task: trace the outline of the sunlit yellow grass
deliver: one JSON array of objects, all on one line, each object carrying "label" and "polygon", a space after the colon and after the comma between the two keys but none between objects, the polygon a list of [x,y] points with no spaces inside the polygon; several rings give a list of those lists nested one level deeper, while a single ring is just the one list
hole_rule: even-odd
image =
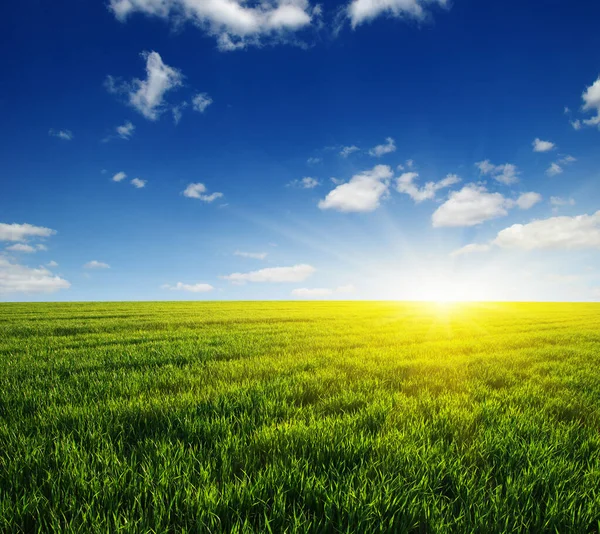
[{"label": "sunlit yellow grass", "polygon": [[589,304],[273,302],[269,303],[125,303],[0,305],[0,532],[289,532],[597,532],[600,526],[600,305]]}]

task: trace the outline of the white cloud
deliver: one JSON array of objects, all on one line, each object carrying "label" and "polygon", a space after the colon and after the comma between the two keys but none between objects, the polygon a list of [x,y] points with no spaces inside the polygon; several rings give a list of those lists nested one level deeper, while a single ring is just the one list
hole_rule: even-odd
[{"label": "white cloud", "polygon": [[392,177],[393,173],[390,167],[386,165],[376,165],[373,169],[363,172],[352,177],[348,183],[341,184],[327,194],[325,199],[321,200],[318,205],[320,209],[332,209],[343,212],[368,212],[373,211],[379,207],[381,198],[388,194],[389,182]]},{"label": "white cloud", "polygon": [[424,20],[428,15],[427,7],[432,4],[437,4],[443,7],[447,5],[447,0],[352,0],[347,8],[347,14],[351,22],[353,28],[363,23],[371,20],[381,15],[398,18]]},{"label": "white cloud", "polygon": [[223,197],[223,194],[219,192],[216,192],[209,195],[203,193],[207,193],[207,189],[205,185],[201,183],[190,183],[187,187],[183,192],[183,196],[190,198],[198,199],[208,203],[212,202],[218,198]]},{"label": "white cloud", "polygon": [[106,263],[95,260],[93,260],[83,265],[85,266],[82,266],[87,269],[109,269],[110,265]]},{"label": "white cloud", "polygon": [[48,247],[46,245],[42,244],[36,244],[35,249],[41,251],[47,251],[48,249]]},{"label": "white cloud", "polygon": [[112,181],[116,182],[120,182],[126,178],[127,177],[126,173],[122,172],[118,172],[112,177]]},{"label": "white cloud", "polygon": [[359,151],[359,147],[355,146],[356,145],[353,145],[349,146],[344,146],[339,153],[340,157],[346,158],[353,153]]},{"label": "white cloud", "polygon": [[575,201],[573,198],[567,199],[566,199],[559,197],[551,196],[550,201],[551,205],[555,207],[566,206],[566,205],[573,206],[575,205]]},{"label": "white cloud", "polygon": [[322,158],[316,157],[309,157],[307,160],[307,164],[310,165],[314,165],[320,163],[322,160]]},{"label": "white cloud", "polygon": [[49,135],[60,139],[69,141],[73,139],[73,133],[69,130],[58,130],[50,129],[49,131]]},{"label": "white cloud", "polygon": [[406,161],[406,164],[407,168],[413,168],[414,164],[414,160],[410,159]]},{"label": "white cloud", "polygon": [[129,120],[122,125],[116,127],[116,130],[119,137],[126,140],[130,139],[133,134],[135,127]]},{"label": "white cloud", "polygon": [[519,208],[524,210],[529,209],[542,200],[542,196],[538,193],[534,192],[527,192],[520,195],[516,201],[516,203]]},{"label": "white cloud", "polygon": [[482,252],[486,252],[490,250],[491,246],[488,244],[469,244],[461,248],[454,251],[449,255],[452,257],[457,257],[473,253]]},{"label": "white cloud", "polygon": [[133,178],[130,183],[135,187],[138,188],[143,188],[146,186],[147,180],[145,180],[138,178]]},{"label": "white cloud", "polygon": [[577,120],[571,121],[570,122],[571,126],[576,130],[581,130],[582,126],[582,124],[580,120],[578,118]]},{"label": "white cloud", "polygon": [[516,224],[499,232],[493,243],[498,246],[505,248],[513,248],[525,250],[544,249],[557,249],[568,250],[590,248],[600,248],[600,210],[592,215],[582,215],[571,217],[563,216],[534,221],[527,224]]},{"label": "white cloud", "polygon": [[7,258],[0,256],[0,294],[15,293],[51,293],[63,289],[67,289],[71,286],[69,282],[53,274],[43,267],[35,268],[31,268],[11,262]]},{"label": "white cloud", "polygon": [[318,5],[312,10],[308,0],[258,0],[250,4],[243,0],[109,0],[109,6],[119,21],[125,21],[129,15],[136,12],[171,20],[175,23],[183,21],[189,21],[216,38],[220,50],[225,51],[240,49],[250,45],[260,45],[266,42],[285,41],[286,35],[311,25],[311,18],[319,19],[322,11]]},{"label": "white cloud", "polygon": [[242,284],[246,282],[270,282],[274,283],[299,282],[304,280],[314,273],[316,269],[310,265],[306,264],[301,264],[290,267],[281,267],[267,268],[246,273],[233,273],[222,277],[222,278],[238,284]]},{"label": "white cloud", "polygon": [[213,102],[212,98],[206,93],[199,93],[193,97],[192,102],[192,106],[194,110],[203,113]]},{"label": "white cloud", "polygon": [[600,126],[600,77],[589,87],[587,87],[582,96],[584,103],[583,108],[582,106],[583,111],[591,111],[597,114],[595,116],[582,122],[585,124],[591,126]]},{"label": "white cloud", "polygon": [[36,248],[30,245],[21,243],[16,243],[16,244],[6,247],[6,251],[7,250],[14,252],[28,253],[32,253],[36,252]]},{"label": "white cloud", "polygon": [[414,184],[414,180],[419,176],[417,172],[406,172],[396,179],[396,188],[398,192],[408,194],[417,204],[425,200],[430,200],[435,198],[435,195],[438,190],[449,187],[461,181],[457,175],[451,174],[448,175],[443,179],[437,182],[428,182],[420,189]]},{"label": "white cloud", "polygon": [[546,171],[547,176],[555,176],[559,174],[563,173],[564,169],[563,166],[568,165],[578,160],[571,155],[567,155],[562,157],[556,162],[551,163],[550,167]]},{"label": "white cloud", "polygon": [[264,252],[256,253],[250,252],[236,251],[235,250],[234,255],[242,257],[256,259],[263,260],[267,258],[268,253]]},{"label": "white cloud", "polygon": [[554,283],[565,284],[574,284],[582,281],[582,277],[579,275],[570,275],[552,274],[548,274],[546,277],[547,280]]},{"label": "white cloud", "polygon": [[48,237],[57,233],[56,231],[49,228],[35,226],[26,223],[22,224],[13,223],[13,224],[0,223],[0,241],[25,241],[30,238],[39,237]]},{"label": "white cloud", "polygon": [[356,291],[356,287],[352,284],[347,284],[349,285],[340,286],[336,288],[336,293],[341,294],[350,294],[355,292]]},{"label": "white cloud", "polygon": [[313,289],[305,288],[293,289],[291,293],[294,297],[295,296],[307,298],[320,297],[329,296],[333,294],[333,290],[326,288],[311,288]]},{"label": "white cloud", "polygon": [[477,163],[476,165],[482,175],[490,175],[497,181],[506,185],[509,185],[518,182],[519,171],[515,165],[507,163],[502,165],[494,165],[488,159]]},{"label": "white cloud", "polygon": [[514,201],[508,199],[499,193],[489,193],[484,186],[473,184],[468,184],[459,191],[451,192],[447,201],[438,208],[432,215],[432,222],[434,227],[453,227],[474,226],[487,220],[507,215],[509,209],[514,205]]},{"label": "white cloud", "polygon": [[52,260],[46,264],[47,267],[52,268],[58,267],[59,264],[56,261]]},{"label": "white cloud", "polygon": [[180,71],[165,64],[157,52],[153,51],[140,54],[146,61],[146,72],[147,76],[145,80],[135,79],[130,83],[119,84],[115,78],[108,76],[105,85],[111,93],[127,93],[129,104],[149,120],[156,120],[165,109],[163,102],[165,93],[182,85],[183,76]]},{"label": "white cloud", "polygon": [[349,284],[344,286],[340,286],[333,290],[329,288],[300,288],[292,290],[291,294],[298,297],[305,298],[317,298],[331,296],[335,294],[350,294],[356,291],[355,285]]},{"label": "white cloud", "polygon": [[533,151],[536,152],[546,152],[550,151],[554,149],[556,145],[553,143],[549,141],[544,141],[538,138],[536,138],[533,142]]},{"label": "white cloud", "polygon": [[559,174],[563,173],[563,168],[557,163],[555,162],[554,161],[546,171],[547,176],[555,176]]},{"label": "white cloud", "polygon": [[212,285],[204,283],[188,284],[178,282],[175,286],[167,284],[160,286],[164,289],[179,291],[184,291],[196,293],[211,292],[214,288]]},{"label": "white cloud", "polygon": [[299,180],[294,180],[287,185],[297,187],[304,189],[311,189],[316,187],[320,185],[320,183],[317,179],[310,177],[305,177]]},{"label": "white cloud", "polygon": [[386,154],[391,153],[396,151],[396,148],[394,139],[388,136],[385,143],[376,146],[369,150],[369,155],[376,157],[380,157]]},{"label": "white cloud", "polygon": [[187,102],[181,102],[181,103],[177,105],[172,107],[172,111],[174,123],[177,125],[180,121],[182,117],[183,110],[188,106]]}]

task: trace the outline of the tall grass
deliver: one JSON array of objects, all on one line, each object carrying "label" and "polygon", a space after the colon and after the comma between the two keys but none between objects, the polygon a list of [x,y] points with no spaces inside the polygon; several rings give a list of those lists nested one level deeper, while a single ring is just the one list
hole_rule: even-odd
[{"label": "tall grass", "polygon": [[471,304],[445,308],[426,304],[368,303],[164,303],[0,304],[0,532],[460,532],[600,532],[600,306],[591,304]]}]

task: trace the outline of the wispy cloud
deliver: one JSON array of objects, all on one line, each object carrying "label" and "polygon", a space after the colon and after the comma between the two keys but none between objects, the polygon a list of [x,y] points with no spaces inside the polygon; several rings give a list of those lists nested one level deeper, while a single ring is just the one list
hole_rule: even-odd
[{"label": "wispy cloud", "polygon": [[143,188],[146,186],[147,182],[147,180],[145,180],[138,178],[133,178],[130,183],[136,188]]},{"label": "wispy cloud", "polygon": [[458,249],[454,251],[449,255],[452,257],[457,257],[474,253],[480,253],[489,251],[491,249],[491,245],[487,244],[469,244],[465,246]]},{"label": "wispy cloud", "polygon": [[278,283],[299,282],[304,280],[314,273],[316,269],[310,265],[306,264],[301,264],[288,267],[276,267],[263,269],[246,273],[234,273],[220,277],[235,284],[242,284],[247,282],[268,283]]},{"label": "wispy cloud", "polygon": [[69,130],[60,130],[50,129],[49,131],[49,135],[53,137],[56,137],[63,140],[69,141],[73,139],[73,133]]},{"label": "wispy cloud", "polygon": [[515,183],[519,181],[518,177],[519,173],[518,169],[515,165],[507,163],[500,165],[494,165],[488,159],[477,163],[476,166],[479,170],[481,175],[489,175],[498,182],[508,185]]},{"label": "wispy cloud", "polygon": [[546,171],[547,175],[552,177],[563,173],[564,167],[577,161],[573,156],[567,155],[552,163]]},{"label": "wispy cloud", "polygon": [[264,252],[258,252],[260,253],[252,252],[234,251],[234,255],[247,258],[262,260],[266,259],[268,253]]},{"label": "wispy cloud", "polygon": [[550,198],[550,204],[554,207],[569,206],[573,206],[576,204],[574,199],[572,198],[566,199],[561,197],[553,196],[551,197]]},{"label": "wispy cloud", "polygon": [[312,177],[303,177],[305,178],[294,180],[288,183],[288,186],[297,187],[303,189],[311,189],[316,187],[320,185],[320,182],[316,179]]},{"label": "wispy cloud", "polygon": [[208,203],[212,202],[215,200],[224,196],[221,192],[215,192],[211,194],[206,194],[207,190],[206,186],[202,183],[190,183],[183,192],[184,196],[189,198],[198,199]]},{"label": "wispy cloud", "polygon": [[93,260],[88,262],[82,266],[86,269],[109,269],[110,265],[101,261]]},{"label": "wispy cloud", "polygon": [[558,163],[554,162],[553,161],[546,171],[547,176],[555,176],[559,174],[563,173],[563,169]]},{"label": "wispy cloud", "polygon": [[346,295],[354,293],[356,289],[354,285],[350,284],[344,286],[340,286],[335,289],[325,288],[300,288],[292,290],[291,295],[302,298],[320,298],[332,296],[338,294],[346,294]]},{"label": "wispy cloud", "polygon": [[127,176],[127,174],[121,171],[112,176],[112,181],[116,182],[120,182],[124,180]]},{"label": "wispy cloud", "polygon": [[36,252],[36,248],[30,245],[21,243],[17,243],[10,246],[6,247],[6,251],[7,250],[14,252],[28,253],[32,253]]},{"label": "wispy cloud", "polygon": [[427,200],[431,200],[435,198],[436,192],[442,189],[447,188],[461,181],[458,175],[450,174],[443,179],[437,182],[427,182],[421,189],[413,183],[419,175],[415,172],[406,172],[396,179],[396,188],[398,192],[407,194],[417,203]]},{"label": "wispy cloud", "polygon": [[212,98],[206,93],[200,93],[195,95],[192,99],[192,106],[195,111],[202,113],[206,112],[205,111],[213,102]]},{"label": "wispy cloud", "polygon": [[345,146],[340,150],[339,155],[344,158],[346,158],[351,155],[351,154],[360,150],[360,148],[354,145],[350,145],[352,146]]},{"label": "wispy cloud", "polygon": [[175,285],[165,284],[161,287],[165,289],[176,291],[183,291],[195,293],[203,293],[213,291],[215,288],[211,285],[206,283],[186,284],[178,281]]},{"label": "wispy cloud", "polygon": [[521,209],[525,210],[529,209],[538,203],[542,201],[542,197],[539,193],[535,192],[527,192],[522,194],[518,197],[516,201],[516,205]]},{"label": "wispy cloud", "polygon": [[394,139],[390,137],[387,137],[385,143],[376,146],[369,150],[369,155],[376,157],[380,157],[386,154],[388,154],[396,151],[396,148]]},{"label": "wispy cloud", "polygon": [[119,137],[126,140],[130,139],[133,134],[135,127],[129,120],[122,125],[116,127],[116,130]]},{"label": "wispy cloud", "polygon": [[111,76],[106,79],[105,86],[109,92],[117,94],[125,94],[130,105],[149,120],[156,120],[165,111],[164,98],[166,93],[182,85],[183,76],[179,70],[165,64],[158,52],[153,51],[141,53],[146,62],[146,80],[137,79],[124,83]]},{"label": "wispy cloud", "polygon": [[187,102],[184,101],[177,105],[172,107],[172,111],[174,123],[177,124],[179,123],[182,117],[183,111],[187,106]]}]

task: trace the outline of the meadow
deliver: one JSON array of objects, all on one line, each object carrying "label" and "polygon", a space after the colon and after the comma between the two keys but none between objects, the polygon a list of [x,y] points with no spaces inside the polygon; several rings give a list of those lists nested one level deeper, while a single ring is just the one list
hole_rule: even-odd
[{"label": "meadow", "polygon": [[441,306],[421,303],[281,302],[177,303],[108,303],[0,304],[0,532],[133,533],[301,532],[305,533],[370,532],[535,532],[600,532],[600,304],[513,304],[485,303]]}]

